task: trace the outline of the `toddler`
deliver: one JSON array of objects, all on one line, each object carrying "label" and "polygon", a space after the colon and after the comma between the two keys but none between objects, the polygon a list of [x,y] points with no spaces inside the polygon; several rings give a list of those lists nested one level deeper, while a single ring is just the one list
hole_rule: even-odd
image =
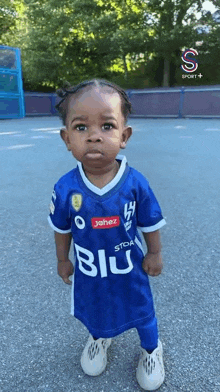
[{"label": "toddler", "polygon": [[[162,357],[162,345],[158,337],[158,329],[148,275],[157,277],[162,271],[161,247],[159,229],[166,224],[159,205],[145,177],[139,172],[128,165],[126,157],[118,154],[121,149],[125,149],[127,143],[132,134],[132,128],[127,125],[127,118],[132,109],[127,94],[116,85],[100,78],[83,82],[76,86],[58,90],[58,95],[63,98],[57,106],[64,126],[61,130],[61,137],[77,161],[77,167],[60,178],[53,190],[48,220],[55,233],[56,252],[58,261],[58,273],[66,284],[71,284],[69,277],[73,274],[72,283],[71,313],[85,325],[89,332],[89,338],[81,357],[81,365],[84,372],[91,376],[97,376],[105,370],[107,362],[107,350],[111,343],[112,338],[131,328],[137,328],[141,343],[141,353],[136,374],[139,385],[147,391],[155,390],[163,383],[165,374]],[[147,255],[144,254],[138,228],[142,231],[147,247]],[[74,264],[69,259],[69,253],[72,237],[74,242]]]}]

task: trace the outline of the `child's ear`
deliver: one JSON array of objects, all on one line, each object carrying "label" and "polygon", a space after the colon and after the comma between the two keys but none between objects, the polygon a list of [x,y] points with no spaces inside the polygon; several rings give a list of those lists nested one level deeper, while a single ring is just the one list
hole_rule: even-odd
[{"label": "child's ear", "polygon": [[128,127],[125,127],[122,133],[121,142],[120,148],[123,149],[127,148],[126,147],[127,142],[131,136],[132,134],[132,128],[130,126],[126,126]]},{"label": "child's ear", "polygon": [[67,130],[65,129],[67,128],[61,128],[60,131],[60,136],[66,145],[69,152],[71,150],[70,148],[70,144]]}]

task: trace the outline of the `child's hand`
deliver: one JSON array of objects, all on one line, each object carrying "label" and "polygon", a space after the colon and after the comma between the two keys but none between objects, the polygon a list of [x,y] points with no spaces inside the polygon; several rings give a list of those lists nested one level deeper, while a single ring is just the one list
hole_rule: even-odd
[{"label": "child's hand", "polygon": [[69,278],[69,276],[73,274],[74,268],[72,262],[69,260],[65,261],[58,261],[57,269],[58,271],[58,275],[62,278],[65,283],[71,285],[72,283]]},{"label": "child's hand", "polygon": [[156,254],[147,253],[142,263],[142,267],[147,274],[151,276],[157,276],[161,274],[163,266],[161,253],[160,252]]}]

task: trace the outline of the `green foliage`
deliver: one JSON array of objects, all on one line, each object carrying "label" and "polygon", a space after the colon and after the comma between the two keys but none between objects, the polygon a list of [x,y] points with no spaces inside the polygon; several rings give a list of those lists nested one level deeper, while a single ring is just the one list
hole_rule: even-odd
[{"label": "green foliage", "polygon": [[[64,0],[20,0],[13,1],[3,0],[0,17],[1,39],[4,44],[21,48],[24,83],[25,88],[34,90],[55,89],[61,86],[66,79],[72,84],[76,84],[85,79],[96,77],[109,79],[125,88],[138,88],[158,86],[163,85],[164,60],[168,59],[170,66],[170,85],[184,85],[180,68],[182,48],[195,47],[197,41],[204,41],[199,50],[199,71],[204,75],[204,79],[192,82],[203,84],[220,83],[219,28],[213,21],[209,14],[204,13],[200,21],[211,26],[211,34],[199,35],[196,30],[196,21],[195,13],[202,9],[202,2],[198,0]],[[192,83],[186,80],[185,84]]]},{"label": "green foliage", "polygon": [[2,37],[7,33],[15,26],[16,22],[16,11],[15,4],[14,4],[9,0],[1,0],[0,11],[0,43],[3,44],[4,42]]}]

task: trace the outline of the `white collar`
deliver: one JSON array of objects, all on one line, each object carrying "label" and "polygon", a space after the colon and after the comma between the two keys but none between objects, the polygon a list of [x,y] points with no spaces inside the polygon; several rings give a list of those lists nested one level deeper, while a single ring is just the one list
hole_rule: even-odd
[{"label": "white collar", "polygon": [[106,185],[102,188],[101,189],[97,187],[89,181],[85,174],[82,165],[81,161],[77,161],[77,163],[81,177],[83,181],[87,188],[88,188],[93,192],[100,196],[104,195],[117,185],[124,173],[126,166],[127,160],[125,156],[121,155],[117,155],[116,158],[117,160],[121,160],[121,164],[119,170],[114,178]]}]

